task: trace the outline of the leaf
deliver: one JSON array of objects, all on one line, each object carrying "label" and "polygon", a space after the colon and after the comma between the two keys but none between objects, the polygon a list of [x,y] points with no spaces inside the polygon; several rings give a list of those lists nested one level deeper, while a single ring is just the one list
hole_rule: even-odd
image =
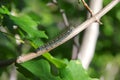
[{"label": "leaf", "polygon": [[0,9],[0,13],[3,14],[8,14],[9,16],[10,13],[8,9],[4,6],[3,5]]},{"label": "leaf", "polygon": [[[75,60],[71,60],[67,65],[66,67],[60,70],[60,75],[62,79],[63,80],[95,80],[95,79],[91,79],[88,75],[87,73],[83,68],[80,62],[81,61]],[[97,80],[98,79],[96,79],[96,80]]]},{"label": "leaf", "polygon": [[20,16],[18,17],[10,15],[11,20],[13,20],[15,24],[19,26],[21,29],[27,33],[29,38],[48,38],[46,34],[45,35],[44,31],[39,31],[37,28],[37,23],[30,18],[29,16],[25,15]]},{"label": "leaf", "polygon": [[31,12],[27,14],[37,23],[40,24],[42,20],[42,18],[38,15],[33,12]]},{"label": "leaf", "polygon": [[47,59],[58,68],[64,68],[66,66],[65,62],[63,62],[60,60],[54,57],[49,53],[44,53],[46,54],[41,55]]},{"label": "leaf", "polygon": [[40,80],[61,80],[59,77],[52,75],[50,71],[50,67],[49,63],[45,60],[41,59],[43,60],[34,60],[27,62],[26,62],[22,64],[17,64],[15,65],[19,68],[16,69],[27,77],[32,79],[33,80],[37,80],[35,79]]},{"label": "leaf", "polygon": [[31,42],[31,44],[36,50],[39,46],[43,45],[43,41],[39,39],[31,39],[30,44]]},{"label": "leaf", "polygon": [[17,68],[18,66],[17,70],[27,77],[32,79],[33,80],[37,80],[35,79],[40,80],[99,80],[97,79],[93,79],[89,77],[87,73],[83,68],[80,62],[81,61],[76,60],[72,60],[69,62],[68,62],[66,67],[61,67],[63,68],[58,69],[60,74],[57,76],[53,76],[55,75],[51,74],[50,65],[47,61],[42,59],[43,60],[39,60],[35,59],[37,60],[31,60],[33,61],[26,62],[22,64],[16,64]]}]

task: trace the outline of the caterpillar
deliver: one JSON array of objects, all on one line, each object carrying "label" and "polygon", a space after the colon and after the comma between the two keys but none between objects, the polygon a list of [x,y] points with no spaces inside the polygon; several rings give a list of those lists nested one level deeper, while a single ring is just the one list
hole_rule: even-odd
[{"label": "caterpillar", "polygon": [[47,51],[51,49],[55,46],[57,45],[63,40],[73,31],[74,27],[69,27],[67,30],[60,35],[54,39],[48,42],[42,46],[39,47],[36,51],[36,52],[45,50],[46,51]]}]

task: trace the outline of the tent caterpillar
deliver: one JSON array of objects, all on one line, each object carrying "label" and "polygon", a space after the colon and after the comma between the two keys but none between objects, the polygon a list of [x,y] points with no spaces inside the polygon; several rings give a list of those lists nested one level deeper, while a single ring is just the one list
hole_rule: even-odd
[{"label": "tent caterpillar", "polygon": [[69,27],[69,29],[68,29],[60,35],[54,39],[47,43],[42,46],[39,47],[36,52],[46,50],[44,51],[48,51],[52,48],[58,44],[63,40],[73,31],[74,27]]}]

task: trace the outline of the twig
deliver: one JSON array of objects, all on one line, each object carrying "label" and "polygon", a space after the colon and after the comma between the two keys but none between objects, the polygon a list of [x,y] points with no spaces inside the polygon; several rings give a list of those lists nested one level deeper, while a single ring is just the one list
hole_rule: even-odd
[{"label": "twig", "polygon": [[60,9],[60,11],[62,15],[64,22],[65,26],[68,27],[69,25],[69,23],[66,15],[64,10],[62,9]]},{"label": "twig", "polygon": [[[87,4],[84,0],[81,0],[83,4],[87,9],[90,13],[92,17],[93,15],[94,17],[94,12],[93,11]],[[99,21],[100,20],[96,18],[96,20],[99,24],[103,24]]]},{"label": "twig", "polygon": [[9,71],[10,75],[8,76],[10,76],[9,80],[17,80],[17,73],[16,68],[13,64],[11,67],[10,73]]},{"label": "twig", "polygon": [[56,43],[56,41],[54,45],[52,42],[52,46],[47,46],[49,47],[45,46],[43,47],[48,47],[43,49],[44,50],[39,50],[35,53],[30,53],[26,55],[18,57],[17,62],[18,63],[20,63],[30,60],[39,56],[46,52],[50,51],[51,50],[64,43],[75,36],[76,35],[82,31],[86,28],[92,23],[96,21],[96,18],[99,19],[104,15],[110,10],[118,3],[119,3],[120,0],[114,0],[112,1],[104,8],[99,12],[89,19],[84,22],[80,25],[76,27],[73,29],[72,30],[69,34],[70,35],[68,35],[64,37],[63,35],[64,39],[60,40],[61,41]]},{"label": "twig", "polygon": [[83,4],[87,9],[90,13],[92,17],[93,15],[94,17],[94,14],[92,10],[91,9],[84,0],[81,0]]},{"label": "twig", "polygon": [[79,35],[78,35],[74,37],[73,40],[73,44],[72,55],[71,59],[75,60],[76,59],[77,59],[78,54],[80,45],[79,40]]},{"label": "twig", "polygon": [[59,10],[62,15],[63,20],[66,27],[70,26],[69,25],[69,23],[66,15],[64,9],[61,8],[58,4],[57,0],[52,0],[54,4],[58,6]]}]

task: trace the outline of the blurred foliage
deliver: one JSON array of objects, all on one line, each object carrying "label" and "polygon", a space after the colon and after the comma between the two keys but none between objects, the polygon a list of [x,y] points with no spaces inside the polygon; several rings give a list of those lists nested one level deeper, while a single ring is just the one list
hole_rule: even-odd
[{"label": "blurred foliage", "polygon": [[[72,61],[65,63],[68,65],[64,68],[63,66],[61,69],[59,69],[58,73],[54,73],[56,74],[56,76],[52,74],[51,75],[50,67],[49,63],[45,60],[41,59],[42,60],[34,60],[27,62],[26,62],[20,65],[18,63],[17,66],[18,68],[19,66],[18,71],[19,71],[25,75],[27,77],[33,80],[99,80],[97,79],[91,79],[86,72],[82,67],[81,63],[79,62],[81,61],[70,60]],[[35,65],[37,66],[32,66]]]},{"label": "blurred foliage", "polygon": [[[40,46],[47,42],[51,40],[56,36],[61,33],[61,31],[65,28],[64,25],[61,14],[59,10],[58,6],[49,4],[53,1],[51,0],[0,0],[0,60],[4,60],[12,58],[16,58],[18,56],[22,53],[26,54],[27,53],[33,51]],[[71,40],[49,52],[53,55],[51,55],[48,53],[38,58],[20,65],[16,64],[18,68],[18,80],[26,80],[29,78],[28,77],[35,80],[50,80],[48,79],[55,80],[76,80],[82,77],[82,80],[92,80],[88,75],[86,71],[82,68],[81,64],[77,64],[76,65],[77,61],[67,61],[71,59],[71,57],[73,40]],[[104,16],[103,16],[101,20],[103,24],[100,28],[100,33],[99,38],[97,42],[96,48],[96,52],[93,60],[88,71],[89,71],[89,75],[92,77],[96,77],[101,78],[99,77],[104,76],[106,80],[109,80],[108,76],[109,77],[115,77],[115,80],[119,80],[120,79],[119,75],[120,71],[120,35],[119,37],[120,31],[120,26],[119,28],[120,20],[120,5],[118,5],[114,8]],[[65,10],[65,12],[67,15],[69,22],[73,25],[77,25],[84,21],[86,18],[86,10],[81,3],[79,5],[77,1],[78,0],[58,0],[58,5]],[[0,76],[1,74],[0,80],[6,80],[5,75],[9,78],[10,74],[9,73],[9,69],[12,67],[8,67],[2,68],[0,66]],[[104,0],[103,5],[107,5],[110,1],[108,0]],[[109,75],[109,73],[113,72],[113,71],[117,70],[115,76],[113,75]],[[22,44],[16,44],[16,40],[20,40],[18,41]],[[19,35],[20,39],[14,36]]]}]

